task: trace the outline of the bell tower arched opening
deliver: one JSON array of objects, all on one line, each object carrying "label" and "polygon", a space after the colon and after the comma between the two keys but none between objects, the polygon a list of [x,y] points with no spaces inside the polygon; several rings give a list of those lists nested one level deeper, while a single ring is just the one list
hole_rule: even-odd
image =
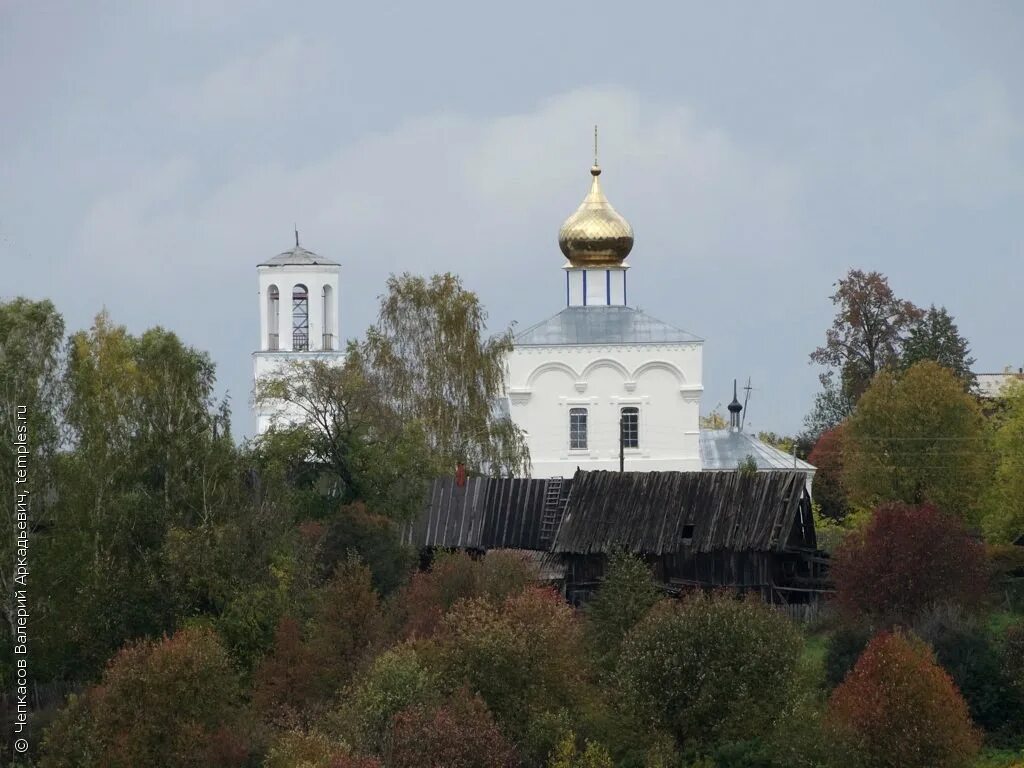
[{"label": "bell tower arched opening", "polygon": [[309,351],[309,299],[308,288],[302,284],[296,284],[293,289],[292,296],[292,351]]}]

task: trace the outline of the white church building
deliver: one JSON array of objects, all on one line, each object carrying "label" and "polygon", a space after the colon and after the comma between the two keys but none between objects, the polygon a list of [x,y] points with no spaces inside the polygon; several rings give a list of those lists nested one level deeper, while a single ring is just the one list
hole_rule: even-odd
[{"label": "white church building", "polygon": [[717,471],[734,469],[750,456],[760,471],[794,468],[812,472],[814,467],[743,432],[739,416],[742,407],[735,398],[730,406],[731,424],[727,430],[700,430],[704,341],[699,336],[653,317],[628,305],[627,274],[635,236],[629,223],[610,205],[600,185],[601,168],[594,159],[590,192],[559,230],[558,242],[564,258],[565,309],[517,334],[507,365],[508,414],[526,435],[534,477],[571,476],[577,469],[643,471]]}]

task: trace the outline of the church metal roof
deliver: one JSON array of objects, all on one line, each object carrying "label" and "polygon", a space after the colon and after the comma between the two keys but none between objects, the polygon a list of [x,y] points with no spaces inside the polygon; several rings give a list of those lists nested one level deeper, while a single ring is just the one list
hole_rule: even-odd
[{"label": "church metal roof", "polygon": [[297,245],[295,247],[259,264],[258,266],[281,266],[304,265],[318,265],[339,266],[338,262],[325,258],[305,249]]},{"label": "church metal roof", "polygon": [[708,471],[735,470],[747,456],[751,456],[756,460],[758,470],[782,470],[815,471],[814,466],[761,441],[754,436],[743,432],[733,432],[729,429],[715,430],[702,430],[699,435],[699,445],[703,469]]},{"label": "church metal roof", "polygon": [[656,319],[638,309],[622,306],[590,306],[586,307],[570,307],[516,335],[514,342],[515,346],[537,346],[666,343],[680,343],[703,342],[700,337]]}]

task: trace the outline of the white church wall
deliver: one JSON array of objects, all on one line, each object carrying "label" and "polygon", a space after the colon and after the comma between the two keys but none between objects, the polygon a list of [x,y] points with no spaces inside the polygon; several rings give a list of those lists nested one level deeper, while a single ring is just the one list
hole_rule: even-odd
[{"label": "white church wall", "polygon": [[[651,345],[521,347],[514,349],[508,360],[508,387],[511,417],[527,434],[534,476],[571,475],[578,466],[584,469],[619,469],[619,409],[630,405],[639,408],[639,448],[626,450],[625,461],[626,470],[700,470],[699,429],[699,409],[702,386],[702,346],[697,343]],[[588,437],[586,450],[571,450],[569,440],[570,408],[587,408]]]}]

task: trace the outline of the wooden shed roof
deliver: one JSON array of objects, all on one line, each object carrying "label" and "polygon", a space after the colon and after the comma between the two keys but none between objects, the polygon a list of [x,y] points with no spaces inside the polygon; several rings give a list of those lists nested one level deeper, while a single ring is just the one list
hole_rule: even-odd
[{"label": "wooden shed roof", "polygon": [[805,472],[785,471],[751,473],[727,472],[671,472],[623,473],[602,471],[598,472],[576,472],[562,521],[553,543],[552,552],[571,554],[607,553],[615,549],[653,555],[684,551],[705,552],[724,550],[780,551],[817,548]]},{"label": "wooden shed roof", "polygon": [[[459,487],[451,476],[433,480],[426,506],[417,518],[402,529],[402,542],[419,548],[436,547],[486,550],[499,548],[548,550],[548,543],[541,545],[540,528],[543,515],[547,479],[468,477],[464,486]],[[560,481],[563,495],[568,491],[570,481]]]}]

